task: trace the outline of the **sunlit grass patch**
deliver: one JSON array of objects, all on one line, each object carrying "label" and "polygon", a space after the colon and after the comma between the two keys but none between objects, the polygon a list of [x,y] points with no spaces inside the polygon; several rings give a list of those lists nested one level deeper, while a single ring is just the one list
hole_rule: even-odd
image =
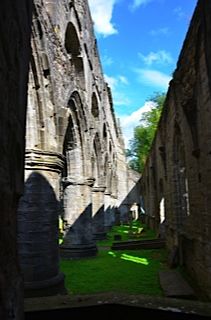
[{"label": "sunlit grass patch", "polygon": [[125,224],[123,224],[119,226],[113,226],[111,230],[107,233],[107,238],[106,240],[98,241],[97,244],[99,246],[109,246],[111,247],[113,242],[114,242],[115,235],[117,235],[121,236],[121,240],[119,241],[126,241],[132,239],[144,240],[148,239],[152,239],[156,238],[156,234],[155,231],[151,230],[152,229],[147,228],[147,226],[143,224],[138,220],[132,222],[131,225]]},{"label": "sunlit grass patch", "polygon": [[146,265],[150,264],[149,263],[147,259],[146,258],[142,258],[136,257],[132,255],[124,254],[121,255],[121,259],[122,259],[136,263],[140,263]]},{"label": "sunlit grass patch", "polygon": [[[162,296],[162,291],[159,284],[158,271],[165,268],[165,249],[156,249],[154,250],[128,250],[115,252],[110,250],[100,251],[96,258],[84,259],[79,260],[61,261],[61,269],[64,273],[66,286],[69,292],[73,294],[90,294],[102,292],[116,292],[132,294],[142,294]],[[157,252],[156,259],[152,256]]]}]

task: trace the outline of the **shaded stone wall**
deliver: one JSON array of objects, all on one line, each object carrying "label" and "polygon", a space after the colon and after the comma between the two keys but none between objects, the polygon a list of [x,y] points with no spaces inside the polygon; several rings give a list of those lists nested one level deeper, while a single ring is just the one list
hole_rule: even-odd
[{"label": "shaded stone wall", "polygon": [[128,169],[127,179],[128,185],[128,191],[127,195],[128,209],[130,209],[132,205],[136,203],[138,206],[140,212],[141,198],[141,191],[140,184],[141,174],[131,169]]},{"label": "shaded stone wall", "polygon": [[210,188],[210,171],[211,161],[210,157],[211,115],[210,109],[211,97],[211,64],[211,42],[211,5],[210,1],[199,0],[188,31],[167,95],[166,101],[152,149],[144,170],[141,185],[148,221],[160,233],[164,228],[168,249],[178,248],[178,263],[183,265],[202,290],[210,299],[211,295],[211,266],[210,262],[211,250],[211,234],[210,229],[211,223]]},{"label": "shaded stone wall", "polygon": [[10,319],[22,319],[23,315],[23,285],[17,255],[17,219],[16,212],[19,198],[23,191],[24,149],[25,124],[27,93],[28,69],[30,50],[31,17],[32,5],[31,1],[21,0],[17,2],[8,0],[4,1],[2,0],[0,4],[0,56],[1,60],[0,85],[1,98],[0,119],[0,148],[1,152],[0,165],[0,201],[1,203],[0,216],[1,221],[0,226],[0,318],[5,320]]}]

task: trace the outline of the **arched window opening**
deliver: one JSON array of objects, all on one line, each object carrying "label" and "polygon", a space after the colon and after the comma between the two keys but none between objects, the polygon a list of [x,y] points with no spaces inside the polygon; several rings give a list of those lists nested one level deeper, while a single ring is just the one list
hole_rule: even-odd
[{"label": "arched window opening", "polygon": [[109,153],[112,154],[112,145],[110,140],[109,143]]},{"label": "arched window opening", "polygon": [[160,216],[160,223],[162,224],[165,220],[165,201],[164,197],[163,197],[160,202],[159,206]]},{"label": "arched window opening", "polygon": [[160,200],[161,199],[159,204],[159,208],[160,224],[162,224],[165,220],[165,201],[164,194],[163,185],[163,181],[161,178],[159,182]]},{"label": "arched window opening", "polygon": [[47,80],[50,75],[50,69],[47,55],[44,53],[43,52],[41,59],[42,57],[42,60],[43,74],[45,78],[46,78]]},{"label": "arched window opening", "polygon": [[65,46],[67,53],[72,55],[73,56],[77,56],[80,54],[81,48],[80,49],[80,44],[76,30],[74,26],[70,21],[67,26],[66,32],[65,35]]},{"label": "arched window opening", "polygon": [[102,151],[102,147],[100,138],[98,133],[96,133],[96,134],[93,141],[93,156],[95,160],[95,163],[93,169],[92,167],[92,172],[95,179],[95,185],[102,185],[104,181],[104,175],[103,164]]},{"label": "arched window opening", "polygon": [[103,129],[103,139],[106,140],[107,138],[107,134],[106,125],[104,122]]},{"label": "arched window opening", "polygon": [[181,229],[183,226],[185,222],[186,217],[190,215],[189,199],[188,182],[187,174],[186,170],[185,151],[183,143],[182,142],[180,129],[177,125],[175,129],[174,150],[174,179],[175,183],[174,187],[175,191],[175,209],[178,228]]},{"label": "arched window opening", "polygon": [[64,142],[63,152],[64,154],[67,150],[71,150],[74,149],[74,145],[76,144],[76,139],[74,133],[74,129],[73,129],[74,127],[72,119],[72,117],[70,117],[69,120],[67,129]]},{"label": "arched window opening", "polygon": [[93,93],[92,96],[92,106],[91,110],[92,114],[94,117],[95,118],[97,118],[99,115],[99,111],[97,98],[95,93]]},{"label": "arched window opening", "polygon": [[[87,121],[86,116],[83,105],[81,99],[81,98],[78,92],[76,91],[74,91],[71,96],[71,98],[69,101],[68,106],[72,112],[73,112],[78,115],[77,116],[76,123],[77,121],[77,126],[81,128],[81,131],[86,131],[88,130],[87,125]],[[76,106],[77,104],[77,108],[76,110]]]}]

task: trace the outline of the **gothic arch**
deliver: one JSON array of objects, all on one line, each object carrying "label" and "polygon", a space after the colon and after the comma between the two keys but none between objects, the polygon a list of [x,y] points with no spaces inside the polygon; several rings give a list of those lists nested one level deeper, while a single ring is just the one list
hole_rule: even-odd
[{"label": "gothic arch", "polygon": [[111,167],[107,151],[104,155],[103,162],[103,174],[105,185],[106,190],[109,191],[108,189],[109,183],[109,179],[110,175]]},{"label": "gothic arch", "polygon": [[178,124],[179,123],[175,123],[174,133],[173,146],[173,155],[174,171],[174,175],[173,179],[174,183],[174,204],[176,219],[177,226],[180,231],[185,223],[186,218],[190,213],[189,206],[188,183],[186,164],[185,146],[183,142],[181,130]]},{"label": "gothic arch", "polygon": [[165,220],[165,202],[164,187],[163,180],[164,179],[160,178],[159,183],[159,211],[160,223],[163,223]]},{"label": "gothic arch", "polygon": [[92,174],[95,179],[95,183],[96,185],[100,185],[103,184],[103,174],[102,155],[102,145],[99,134],[97,131],[96,133],[93,140],[92,155]]},{"label": "gothic arch", "polygon": [[69,22],[66,29],[65,34],[65,40],[64,38],[66,52],[69,54],[71,66],[71,70],[72,78],[80,88],[85,89],[85,81],[84,66],[83,59],[81,55],[82,51],[80,41],[75,27],[73,23]]},{"label": "gothic arch", "polygon": [[66,159],[66,167],[64,173],[70,176],[85,176],[84,167],[84,163],[85,159],[84,158],[85,140],[84,133],[87,129],[86,119],[81,100],[80,95],[75,90],[72,94],[70,99],[68,103],[68,107],[70,111],[70,114],[66,131],[63,144],[63,153]]},{"label": "gothic arch", "polygon": [[79,93],[77,92],[79,91],[74,91],[71,95],[71,97],[68,103],[68,107],[71,109],[69,110],[74,109],[77,114],[77,116],[80,122],[81,130],[81,131],[86,132],[88,131],[87,117],[85,112],[83,104]]},{"label": "gothic arch", "polygon": [[68,54],[73,55],[71,56],[76,56],[80,55],[81,49],[79,38],[75,27],[72,22],[69,22],[66,29],[65,34],[65,48]]},{"label": "gothic arch", "polygon": [[113,153],[112,160],[112,179],[111,184],[112,192],[116,197],[117,195],[118,189],[117,191],[118,184],[117,167],[117,157],[116,153]]},{"label": "gothic arch", "polygon": [[[47,148],[54,152],[57,148],[56,126],[55,119],[55,108],[53,95],[52,90],[52,86],[50,65],[47,54],[43,53],[42,54],[38,53],[37,44],[38,41],[35,35],[36,32],[34,24],[32,27],[33,32],[33,36],[31,41],[32,51],[29,76],[28,95],[27,122],[27,133],[26,148],[34,149],[45,149]],[[49,142],[48,135],[50,131],[52,138]],[[42,48],[42,41],[40,41],[40,45]]]},{"label": "gothic arch", "polygon": [[82,102],[79,94],[75,91],[71,96],[68,105],[70,115],[66,132],[64,139],[63,150],[66,160],[66,169],[63,170],[62,189],[63,217],[64,241],[61,246],[61,255],[68,258],[87,256],[96,254],[96,245],[93,241],[92,229],[91,224],[92,220],[91,187],[92,182],[87,175],[87,160],[90,160],[86,154],[86,150],[88,146],[86,142],[87,130],[87,124]]},{"label": "gothic arch", "polygon": [[97,97],[94,91],[92,94],[91,112],[92,114],[95,119],[99,117],[99,109]]},{"label": "gothic arch", "polygon": [[107,150],[108,136],[106,123],[104,121],[102,131],[102,135],[104,150],[108,151]]}]

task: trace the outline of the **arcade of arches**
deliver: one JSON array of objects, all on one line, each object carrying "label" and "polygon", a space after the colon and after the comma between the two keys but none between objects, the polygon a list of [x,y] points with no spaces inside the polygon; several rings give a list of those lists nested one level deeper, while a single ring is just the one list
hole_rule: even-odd
[{"label": "arcade of arches", "polygon": [[[96,240],[105,239],[106,233],[116,222],[116,211],[121,222],[126,221],[130,206],[132,202],[138,202],[140,197],[139,183],[140,175],[130,170],[127,166],[121,129],[114,113],[110,89],[104,79],[102,71],[87,1],[47,1],[34,1],[34,6],[31,43],[32,49],[32,55],[29,73],[26,128],[25,183],[24,193],[19,202],[18,213],[18,247],[21,267],[24,277],[25,294],[28,296],[45,295],[61,292],[64,284],[63,274],[59,270],[59,256],[69,259],[94,256],[97,252]],[[64,240],[58,248],[58,215],[63,224]]]},{"label": "arcade of arches", "polygon": [[[2,36],[0,50],[3,72],[0,76],[0,86],[3,93],[0,144],[2,155],[0,164],[1,198],[0,251],[0,313],[3,319],[21,319],[23,296],[22,274],[26,294],[32,296],[58,293],[64,291],[64,277],[59,268],[59,257],[72,258],[95,256],[97,252],[96,240],[105,238],[107,231],[116,223],[117,215],[121,222],[125,222],[132,202],[139,203],[145,213],[147,224],[165,237],[168,251],[178,250],[178,263],[182,264],[207,297],[211,299],[211,172],[210,168],[211,114],[211,2],[206,0],[199,0],[172,79],[156,136],[142,176],[128,168],[125,156],[123,139],[119,123],[114,114],[111,91],[104,79],[87,0],[34,0],[33,11],[30,1],[20,0],[15,12],[9,1],[1,1],[0,10],[13,21],[13,28],[4,17],[4,25],[0,24],[1,34],[8,34],[15,40],[10,43]],[[64,222],[64,242],[58,246],[58,217]],[[25,184],[23,177],[25,149]],[[32,10],[32,27],[30,32],[30,23]],[[3,47],[11,54],[7,54]]]}]

